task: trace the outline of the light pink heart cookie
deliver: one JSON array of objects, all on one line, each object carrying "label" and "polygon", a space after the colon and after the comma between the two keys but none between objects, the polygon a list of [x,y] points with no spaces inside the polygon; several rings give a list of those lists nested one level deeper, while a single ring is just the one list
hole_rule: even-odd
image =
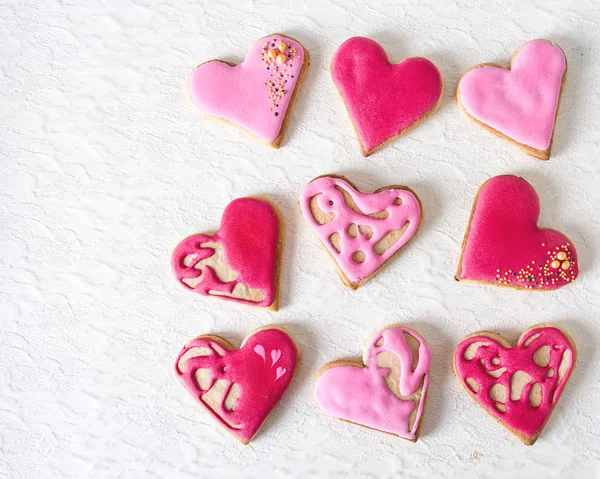
[{"label": "light pink heart cookie", "polygon": [[213,60],[201,64],[191,74],[188,85],[190,94],[195,105],[202,113],[229,121],[243,128],[274,148],[279,148],[298,91],[309,66],[309,54],[300,43],[289,37],[277,33],[262,38],[252,46],[243,62],[238,65],[219,60]]},{"label": "light pink heart cookie", "polygon": [[529,155],[545,160],[550,157],[554,128],[567,68],[565,55],[561,48],[546,40],[534,40],[523,45],[515,54],[508,69],[491,63],[477,65],[465,73],[459,82],[457,92],[457,102],[465,114],[481,126],[495,134],[516,144]]},{"label": "light pink heart cookie", "polygon": [[456,349],[453,362],[454,371],[460,383],[475,401],[527,445],[532,445],[539,437],[556,404],[560,398],[574,368],[577,355],[575,344],[567,333],[555,326],[538,325],[531,328],[523,333],[514,347],[500,335],[488,332],[481,332],[472,334],[463,339]]},{"label": "light pink heart cookie", "polygon": [[426,398],[431,360],[431,353],[423,338],[413,330],[395,325],[373,336],[365,350],[362,364],[355,361],[344,360],[331,362],[322,367],[317,376],[314,386],[314,396],[320,408],[329,415],[342,420],[398,436],[416,443]]},{"label": "light pink heart cookie", "polygon": [[300,352],[290,335],[279,327],[264,327],[250,333],[243,342],[239,349],[234,349],[230,343],[219,336],[207,335],[195,338],[182,349],[175,363],[175,371],[182,384],[219,423],[244,444],[249,443],[288,388],[296,372],[300,359]]},{"label": "light pink heart cookie", "polygon": [[303,215],[335,262],[341,279],[350,289],[357,289],[377,273],[417,232],[421,219],[421,206],[419,198],[412,190],[403,186],[388,186],[369,194],[358,191],[355,186],[342,176],[326,175],[315,179],[304,187],[300,196],[300,208]]}]

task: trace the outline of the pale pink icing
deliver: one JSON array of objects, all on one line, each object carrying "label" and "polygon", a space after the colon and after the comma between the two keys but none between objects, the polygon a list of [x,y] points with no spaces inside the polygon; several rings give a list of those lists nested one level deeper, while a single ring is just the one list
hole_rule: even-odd
[{"label": "pale pink icing", "polygon": [[[229,120],[245,128],[265,142],[270,142],[276,139],[280,132],[293,92],[296,87],[304,61],[304,50],[299,43],[281,35],[271,35],[260,40],[252,46],[243,62],[235,66],[231,66],[219,60],[210,61],[202,64],[193,71],[189,80],[189,91],[196,106],[204,113]],[[291,45],[285,53],[287,60],[282,66],[272,60],[265,66],[263,53],[264,43],[268,42],[265,52],[278,46],[280,40]],[[270,84],[280,92],[281,88],[277,82],[283,84],[284,95],[273,106],[269,97]],[[293,47],[298,52],[293,56],[288,57]]]},{"label": "pale pink icing", "polygon": [[384,50],[378,43],[368,38],[354,37],[345,41],[334,55],[331,65],[332,78],[341,94],[364,151],[369,152],[385,141],[399,134],[421,119],[436,106],[442,93],[442,78],[436,66],[427,59],[418,57],[406,59],[396,65],[390,63]]},{"label": "pale pink icing", "polygon": [[[571,241],[560,232],[550,229],[542,229],[537,226],[540,209],[539,199],[534,188],[522,178],[509,175],[493,177],[483,185],[478,194],[463,252],[459,280],[464,279],[489,282],[511,287],[545,290],[557,289],[575,280],[578,275],[577,251]],[[562,269],[568,263],[569,268]]]},{"label": "pale pink icing", "polygon": [[[249,441],[256,433],[271,411],[279,401],[291,382],[295,373],[298,359],[298,353],[295,343],[286,332],[276,328],[260,330],[247,337],[240,349],[227,351],[210,337],[197,337],[182,349],[175,363],[175,372],[184,386],[204,407],[215,418],[234,435],[244,441]],[[202,399],[202,395],[209,391],[218,379],[227,380],[229,384],[217,412],[213,411]],[[192,348],[209,348],[210,356],[197,356],[187,359],[183,370],[178,369],[180,358]],[[240,395],[232,412],[224,407],[228,392],[235,383],[239,386]],[[209,369],[211,373],[210,386],[205,389],[201,389],[195,377],[196,370],[203,368]],[[265,351],[269,354],[277,352],[277,366],[265,358]]]},{"label": "pale pink icing", "polygon": [[[428,384],[431,355],[428,347],[421,336],[409,329],[401,327],[392,327],[375,336],[365,351],[363,361],[366,367],[344,366],[337,366],[327,369],[317,378],[314,388],[315,398],[321,409],[331,416],[382,431],[394,434],[409,440],[414,440],[423,411]],[[399,395],[409,396],[417,391],[422,382],[422,391],[414,424],[409,431],[409,419],[415,407],[414,400],[402,400],[392,393],[384,380],[390,369],[377,367],[377,355],[384,351],[392,352],[400,361]],[[411,370],[413,355],[404,334],[412,336],[420,342],[416,369]],[[375,345],[382,337],[384,342],[381,346]]]},{"label": "pale pink icing", "polygon": [[[420,205],[416,196],[408,190],[393,188],[370,194],[360,193],[344,180],[334,177],[322,177],[314,180],[304,187],[300,196],[300,208],[305,219],[311,225],[322,242],[350,281],[355,282],[368,276],[372,273],[410,240],[417,231],[421,217]],[[379,256],[374,250],[374,245],[390,231],[402,228],[409,221],[408,227],[398,241]],[[334,219],[323,225],[319,225],[310,213],[310,199],[318,194],[317,203],[322,212],[335,214]],[[357,231],[357,236],[353,239],[347,232],[349,226],[354,223],[357,227],[363,225],[371,227],[373,231],[372,237],[368,240],[366,235]],[[348,208],[340,191],[335,186],[340,187],[348,192],[357,206],[365,215],[360,215]],[[339,233],[341,249],[339,254],[328,239],[335,232]],[[366,257],[363,263],[356,263],[351,256],[358,251],[363,251]],[[386,219],[378,219],[367,216],[385,210],[390,214]],[[398,205],[393,202],[398,198],[403,202]]]},{"label": "pale pink icing", "polygon": [[536,40],[523,45],[514,58],[510,70],[492,66],[479,66],[465,74],[460,81],[459,86],[460,101],[465,110],[475,118],[516,141],[540,150],[546,150],[550,147],[563,79],[566,69],[566,60],[562,49],[546,40]]},{"label": "pale pink icing", "polygon": [[[279,221],[276,211],[270,203],[254,198],[242,198],[232,201],[223,213],[220,229],[213,235],[199,234],[188,237],[178,244],[173,253],[171,263],[173,273],[182,286],[197,293],[246,304],[268,307],[273,303],[275,296],[275,282],[279,235]],[[238,279],[228,282],[221,282],[210,266],[205,266],[201,269],[194,268],[198,263],[214,254],[214,248],[200,246],[209,242],[218,242],[222,244],[227,265],[238,274]],[[261,290],[264,294],[263,300],[257,303],[237,298],[233,298],[213,293],[224,292],[230,294],[237,283],[242,283],[249,287]],[[202,275],[202,281],[193,289],[181,280],[200,278]],[[187,267],[183,262],[188,255],[197,255]]]},{"label": "pale pink icing", "polygon": [[[527,436],[533,436],[541,429],[559,399],[575,365],[575,353],[569,340],[559,329],[552,327],[539,327],[531,330],[521,338],[517,347],[508,348],[485,335],[470,337],[459,344],[455,352],[455,368],[460,379],[480,405],[512,429],[522,433]],[[524,388],[518,400],[511,400],[511,378],[516,371],[522,371],[528,374],[532,379]],[[490,395],[490,389],[497,384],[504,385],[506,392],[505,412],[499,411],[495,406],[496,402]],[[541,346],[549,346],[550,360],[547,366],[543,367],[534,362],[534,354]],[[542,401],[538,407],[532,407],[529,398],[531,389],[535,383],[541,385]],[[559,379],[559,366],[567,349],[571,354],[571,362],[563,377]],[[464,354],[468,347],[477,341],[481,343],[474,358],[470,360],[465,359]],[[465,381],[468,377],[474,379],[478,385],[478,392],[473,392]],[[487,371],[497,371],[505,367],[507,369],[496,378]],[[527,341],[536,335],[540,335],[526,345]]]}]

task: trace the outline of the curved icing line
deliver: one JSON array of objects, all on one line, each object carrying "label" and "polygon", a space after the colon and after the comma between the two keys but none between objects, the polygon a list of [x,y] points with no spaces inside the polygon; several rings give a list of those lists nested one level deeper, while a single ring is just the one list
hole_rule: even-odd
[{"label": "curved icing line", "polygon": [[[533,40],[520,47],[511,58],[510,66],[506,68],[494,63],[485,63],[477,65],[468,70],[460,79],[457,90],[457,98],[462,110],[472,119],[481,125],[525,148],[527,152],[543,159],[548,159],[550,150],[567,67],[564,51],[556,44],[547,40]],[[539,153],[549,153],[544,156]],[[543,103],[547,98],[551,100]],[[499,91],[503,89],[510,91]]]},{"label": "curved icing line", "polygon": [[[561,395],[575,364],[576,355],[570,340],[559,329],[551,327],[529,329],[520,339],[516,347],[507,346],[487,335],[473,336],[461,342],[455,351],[455,366],[460,378],[468,392],[489,412],[512,429],[531,437],[541,429]],[[523,371],[532,378],[524,387],[518,400],[511,399],[511,377],[518,371]],[[491,387],[500,383],[506,390],[505,412],[498,411],[495,406],[496,402],[490,395]],[[550,360],[544,368],[534,362],[534,353],[542,346],[550,346]],[[542,401],[538,407],[531,406],[529,396],[535,383],[540,384]],[[559,379],[559,367],[566,349],[570,351],[571,357],[569,366],[563,376]],[[479,346],[473,359],[467,360],[464,355],[467,348],[476,342],[487,343]],[[466,378],[474,378],[478,385],[478,391],[474,392],[466,383]],[[496,378],[488,373],[499,367],[506,367],[507,371]],[[553,375],[549,377],[547,372],[551,369],[555,369]],[[499,359],[499,364],[493,364],[491,359]]]},{"label": "curved icing line", "polygon": [[[334,177],[322,177],[314,180],[304,187],[300,196],[300,206],[304,217],[311,225],[324,245],[340,267],[343,272],[352,282],[356,282],[368,276],[372,273],[408,242],[417,231],[421,217],[421,211],[419,201],[413,193],[405,189],[393,188],[386,189],[370,194],[360,192],[344,180]],[[378,242],[390,231],[404,227],[408,221],[408,226],[398,241],[380,255],[375,252],[374,245]],[[325,213],[335,213],[334,219],[322,225],[316,222],[310,210],[310,201],[316,194],[318,207]],[[355,238],[349,236],[347,230],[351,224],[364,225],[371,227],[374,235],[369,239],[358,231]],[[346,204],[342,193],[334,187],[341,187],[350,195],[363,215],[353,212]],[[331,244],[329,237],[335,232],[339,233],[341,249],[339,253]],[[358,251],[363,251],[367,258],[361,263],[356,263],[351,256]],[[386,210],[388,217],[383,220],[366,216]],[[399,197],[402,202],[399,206],[393,203]]]},{"label": "curved icing line", "polygon": [[[244,60],[238,64],[213,59],[197,66],[188,79],[188,89],[194,105],[203,113],[228,120],[248,130],[261,140],[267,142],[274,142],[280,133],[299,81],[305,62],[305,51],[301,44],[295,40],[280,34],[273,34],[259,39],[249,50]],[[289,76],[281,78],[286,81],[286,94],[277,101],[278,108],[272,108],[265,83],[280,79],[273,77],[274,69],[266,69],[261,56],[264,40],[277,44],[281,41],[291,44],[290,49],[296,49],[297,53],[293,58],[288,59],[284,65]]]},{"label": "curved icing line", "polygon": [[[364,366],[333,365],[320,374],[315,383],[315,397],[320,407],[328,414],[354,423],[397,435],[405,439],[414,440],[422,416],[428,383],[431,354],[423,338],[412,330],[401,327],[394,327],[383,331],[374,337],[365,351],[363,358]],[[391,392],[384,378],[390,374],[389,368],[380,368],[377,364],[377,355],[386,350],[397,357],[400,364],[399,391]],[[413,355],[403,333],[410,335],[419,341],[418,362],[413,372],[411,369]],[[408,397],[418,391],[422,381],[422,387],[415,419],[412,429],[408,430],[409,421],[415,407],[415,399],[406,400],[400,399],[398,395]],[[381,338],[385,339],[383,345],[376,346]]]}]

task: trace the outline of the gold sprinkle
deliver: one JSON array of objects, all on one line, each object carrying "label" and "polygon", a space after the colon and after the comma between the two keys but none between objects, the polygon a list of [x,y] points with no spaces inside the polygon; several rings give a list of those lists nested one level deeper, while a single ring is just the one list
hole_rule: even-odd
[{"label": "gold sprinkle", "polygon": [[565,260],[567,257],[566,253],[562,251],[557,254],[557,259],[561,261]]},{"label": "gold sprinkle", "polygon": [[560,261],[554,260],[553,262],[552,260],[551,267],[555,269],[559,268],[560,264]]},{"label": "gold sprinkle", "polygon": [[570,262],[568,261],[564,261],[562,264],[562,269],[565,270],[569,269],[570,265]]},{"label": "gold sprinkle", "polygon": [[271,49],[270,51],[269,49],[268,55],[271,59],[275,59],[279,53],[280,52],[276,49]]}]

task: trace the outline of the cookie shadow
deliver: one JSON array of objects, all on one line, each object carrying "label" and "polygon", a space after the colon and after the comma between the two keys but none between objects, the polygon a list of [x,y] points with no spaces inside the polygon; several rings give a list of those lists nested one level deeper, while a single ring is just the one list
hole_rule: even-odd
[{"label": "cookie shadow", "polygon": [[279,277],[279,310],[283,309],[290,304],[292,295],[294,272],[292,266],[297,244],[297,233],[300,213],[298,207],[297,200],[286,196],[268,193],[259,195],[271,201],[276,207],[280,216],[280,227],[282,224],[283,234],[283,243],[280,255],[280,261],[281,263]]},{"label": "cookie shadow", "polygon": [[567,61],[567,70],[555,126],[552,150],[552,154],[559,154],[569,149],[573,144],[577,131],[584,131],[585,120],[580,113],[584,110],[583,103],[587,101],[584,95],[578,93],[585,88],[583,81],[589,65],[585,54],[594,50],[587,36],[584,34],[576,38],[560,35],[549,35],[547,39],[560,46],[565,53]]}]

